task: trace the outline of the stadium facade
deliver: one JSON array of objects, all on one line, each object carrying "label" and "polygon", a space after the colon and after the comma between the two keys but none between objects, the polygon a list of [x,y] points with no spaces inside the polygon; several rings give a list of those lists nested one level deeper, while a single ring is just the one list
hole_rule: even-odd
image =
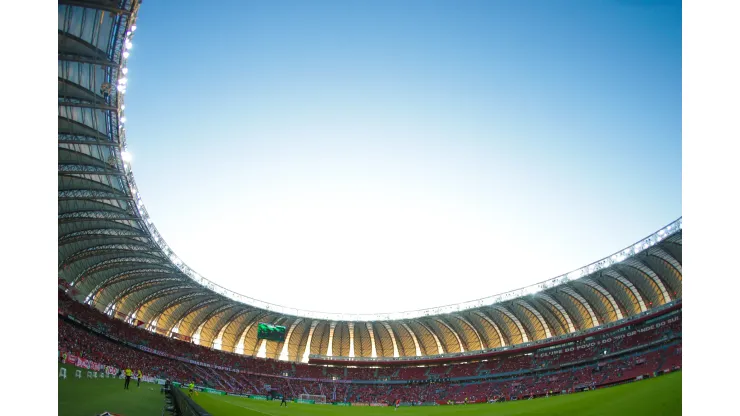
[{"label": "stadium facade", "polygon": [[[63,0],[59,2],[58,87],[58,283],[77,299],[115,317],[157,333],[226,351],[283,360],[323,362],[352,360],[358,362],[398,361],[460,356],[543,343],[626,322],[658,308],[666,308],[681,302],[682,290],[682,223],[681,218],[623,250],[568,274],[513,291],[460,304],[415,311],[369,315],[334,314],[294,309],[266,303],[225,289],[197,274],[175,255],[151,221],[137,189],[126,148],[125,109],[128,58],[136,28],[139,0]],[[286,342],[270,342],[256,339],[257,324],[263,322],[287,327]]]}]

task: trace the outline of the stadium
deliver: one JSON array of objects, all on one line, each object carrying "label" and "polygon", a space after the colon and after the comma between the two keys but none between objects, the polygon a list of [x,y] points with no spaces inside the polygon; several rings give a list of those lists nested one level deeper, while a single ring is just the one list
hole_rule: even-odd
[{"label": "stadium", "polygon": [[[681,414],[682,219],[678,219],[620,251],[561,276],[515,290],[465,302],[428,309],[382,314],[330,314],[275,305],[231,291],[199,275],[172,251],[150,218],[135,182],[126,143],[125,95],[127,90],[127,64],[141,1],[135,0],[58,1],[58,302],[59,414],[78,415],[110,412],[128,415],[162,414],[163,409],[174,409],[180,414],[297,414],[359,414],[382,414],[399,402],[400,410],[419,414],[453,414],[465,405],[469,414],[628,414]],[[125,369],[142,370],[144,390],[135,401],[120,395]],[[191,398],[183,387],[192,382],[197,393]],[[282,397],[290,399],[291,407],[277,407]],[[159,393],[168,379],[172,384],[166,395]]]}]

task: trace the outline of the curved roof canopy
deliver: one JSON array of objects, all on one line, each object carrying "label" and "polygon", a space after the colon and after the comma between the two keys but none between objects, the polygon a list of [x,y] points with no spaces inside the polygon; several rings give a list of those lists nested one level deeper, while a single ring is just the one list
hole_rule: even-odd
[{"label": "curved roof canopy", "polygon": [[[384,357],[423,356],[483,350],[551,338],[621,320],[681,298],[682,281],[682,224],[680,219],[622,251],[570,273],[525,288],[464,303],[416,311],[369,315],[334,314],[300,310],[266,303],[225,289],[197,274],[175,255],[154,226],[138,193],[126,148],[125,110],[126,63],[136,27],[139,0],[59,0],[58,93],[58,241],[59,279],[77,298],[111,314],[167,336],[174,336],[228,351],[305,362],[310,354],[353,357]],[[283,344],[256,339],[258,321],[287,326],[287,339]]]}]

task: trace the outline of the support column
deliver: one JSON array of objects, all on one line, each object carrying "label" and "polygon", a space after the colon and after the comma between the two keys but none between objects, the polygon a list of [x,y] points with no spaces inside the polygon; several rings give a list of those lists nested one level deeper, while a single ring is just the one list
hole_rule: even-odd
[{"label": "support column", "polygon": [[282,350],[279,357],[279,360],[287,361],[288,359],[288,349],[289,343],[292,333],[298,324],[302,322],[303,318],[298,318],[291,326],[286,336]]},{"label": "support column", "polygon": [[399,354],[397,345],[394,334],[391,327],[390,326],[387,322],[382,322],[383,325],[389,333],[392,341],[393,349],[394,353],[393,357],[399,357]]},{"label": "support column", "polygon": [[[240,337],[237,343],[235,348],[235,352],[239,353],[244,354],[244,344],[245,338],[247,333],[257,320],[252,320],[247,326]],[[241,350],[241,352],[238,351]]]},{"label": "support column", "polygon": [[354,325],[353,321],[348,323],[349,331],[350,342],[349,351],[349,355],[352,359],[355,355],[354,354]]},{"label": "support column", "polygon": [[329,339],[327,349],[326,356],[330,357],[334,355],[332,353],[333,339],[334,333],[336,325],[336,322],[331,322],[330,326]]},{"label": "support column", "polygon": [[373,328],[372,329],[372,325],[369,321],[368,323],[367,321],[366,326],[369,332],[371,343],[371,355],[372,359],[377,357],[376,347]]},{"label": "support column", "polygon": [[312,338],[312,336],[317,325],[318,325],[318,321],[313,320],[311,325],[308,336],[305,350],[301,361],[304,363],[308,362],[309,355],[310,353],[310,349]]}]

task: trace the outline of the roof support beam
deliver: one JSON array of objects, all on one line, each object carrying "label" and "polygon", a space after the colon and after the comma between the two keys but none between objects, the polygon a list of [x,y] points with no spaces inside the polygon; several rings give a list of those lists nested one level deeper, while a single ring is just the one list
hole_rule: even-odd
[{"label": "roof support beam", "polygon": [[331,321],[330,326],[328,342],[326,356],[330,356],[329,357],[333,356],[333,350],[332,352],[333,343],[333,339],[335,328],[337,323],[335,321]]},{"label": "roof support beam", "polygon": [[58,54],[58,60],[61,61],[72,62],[85,63],[99,66],[116,68],[119,67],[119,64],[110,60],[93,58],[88,56],[69,54]]},{"label": "roof support beam", "polygon": [[413,330],[404,322],[405,323],[401,323],[401,324],[410,334],[414,343],[416,356],[422,356],[418,340]]},{"label": "roof support beam", "polygon": [[[249,321],[247,325],[242,332],[237,341],[234,350],[237,353],[246,354],[244,351],[244,343],[246,336],[248,332],[255,323],[259,322],[259,320],[263,319],[267,314],[265,311]],[[241,352],[238,351],[241,350]]]},{"label": "roof support beam", "polygon": [[607,299],[614,310],[616,315],[616,320],[620,320],[624,317],[619,306],[616,301],[610,293],[604,288],[596,282],[588,278],[584,278],[579,281],[584,284],[591,287],[603,295]]},{"label": "roof support beam", "polygon": [[493,309],[497,310],[505,315],[514,322],[516,326],[520,332],[522,338],[522,342],[528,342],[529,338],[523,326],[516,316],[505,308],[499,305],[493,305]]},{"label": "roof support beam", "polygon": [[490,318],[479,310],[472,312],[477,315],[483,319],[487,322],[493,327],[497,334],[499,338],[501,346],[506,346],[507,343],[501,332],[501,331],[496,323]]},{"label": "roof support beam", "polygon": [[[112,302],[117,303],[128,295],[133,293],[141,289],[149,286],[149,287],[163,283],[170,282],[176,279],[166,279],[145,280],[134,284],[128,287],[120,292],[113,298]],[[134,306],[130,311],[129,315],[137,312],[143,305],[139,303]],[[160,290],[164,290],[178,287],[180,286],[168,286]]]},{"label": "roof support beam", "polygon": [[563,292],[567,294],[579,302],[587,311],[592,322],[592,328],[600,325],[599,321],[593,310],[591,306],[583,297],[568,286],[565,286],[559,289]]},{"label": "roof support beam", "polygon": [[349,357],[353,358],[355,356],[354,351],[354,323],[352,322],[348,322],[349,336],[350,340],[349,351]]},{"label": "roof support beam", "polygon": [[142,277],[147,275],[156,276],[159,278],[170,275],[174,278],[179,278],[168,270],[163,268],[144,268],[142,269],[136,269],[128,270],[113,275],[105,279],[92,289],[87,295],[93,295],[113,284]]},{"label": "roof support beam", "polygon": [[371,343],[371,355],[372,359],[377,357],[377,353],[375,340],[374,333],[371,322],[366,322],[366,327],[369,332]]},{"label": "roof support beam", "polygon": [[465,346],[464,346],[458,333],[449,325],[441,319],[439,317],[434,319],[434,321],[435,321],[442,325],[452,332],[457,341],[461,352],[465,352],[466,350]]},{"label": "roof support beam", "polygon": [[102,140],[98,138],[95,138],[90,140],[74,139],[59,139],[58,142],[60,144],[81,145],[96,146],[101,146],[119,148],[121,144],[117,142],[113,142],[106,140]]},{"label": "roof support beam", "polygon": [[640,260],[636,256],[627,261],[632,263],[633,267],[637,269],[641,272],[649,277],[655,284],[658,288],[663,297],[665,303],[671,302],[672,298],[668,290],[666,290],[661,278],[646,264]]},{"label": "roof support beam", "polygon": [[385,321],[382,322],[383,325],[389,333],[392,342],[393,348],[393,356],[395,357],[399,357],[399,353],[397,343],[392,329],[389,324]]},{"label": "roof support beam", "polygon": [[[221,326],[220,330],[218,331],[218,335],[216,339],[222,339],[225,332],[226,328],[234,322],[237,317],[243,314],[246,315],[249,311],[244,305],[240,305],[236,304],[235,306],[243,306],[237,309],[234,313],[223,321],[224,322]],[[223,349],[223,343],[221,348]]]},{"label": "roof support beam", "polygon": [[554,307],[564,318],[566,322],[567,326],[568,334],[576,331],[575,327],[568,313],[560,303],[558,303],[555,299],[543,292],[536,295],[537,296],[545,301]]},{"label": "roof support beam", "polygon": [[553,336],[552,335],[548,324],[544,318],[539,312],[539,311],[530,304],[524,300],[522,299],[515,302],[524,308],[534,315],[538,320],[543,328],[545,338],[549,338]]},{"label": "roof support beam", "polygon": [[[91,241],[109,238],[117,240],[119,239],[124,240],[128,243],[144,244],[148,244],[147,236],[130,229],[119,229],[106,228],[102,229],[89,229],[60,235],[58,241],[58,245],[60,248],[68,244]],[[122,244],[117,241],[116,243]]]},{"label": "roof support beam", "polygon": [[68,256],[59,264],[58,268],[61,269],[78,261],[93,257],[104,255],[107,253],[114,254],[125,252],[129,255],[145,256],[149,258],[159,258],[156,256],[149,253],[150,248],[142,243],[138,242],[130,244],[116,244],[100,245],[86,248],[77,252],[73,253]]},{"label": "roof support beam", "polygon": [[58,102],[59,107],[71,107],[90,108],[97,109],[105,111],[118,111],[117,107],[108,104],[100,103],[77,102],[63,101]]},{"label": "roof support beam", "polygon": [[[310,353],[310,348],[313,334],[317,325],[318,325],[319,321],[313,320],[310,327],[308,336],[301,362],[306,363],[308,362]],[[246,330],[242,337],[243,338],[246,334]],[[375,351],[373,343],[373,352]]]},{"label": "roof support beam", "polygon": [[288,361],[288,348],[291,336],[293,332],[297,325],[301,323],[304,320],[301,318],[299,318],[293,322],[288,331],[280,354],[278,359],[284,361]]},{"label": "roof support beam", "polygon": [[465,317],[459,314],[453,314],[451,315],[460,320],[468,326],[474,333],[478,339],[479,341],[479,345],[481,350],[486,348],[485,343],[484,345],[483,339],[476,328]]},{"label": "roof support beam", "polygon": [[637,300],[641,312],[645,312],[647,309],[645,302],[642,296],[635,286],[619,272],[615,269],[611,268],[613,269],[608,269],[603,272],[602,275],[616,280],[628,288],[633,295]]},{"label": "roof support beam", "polygon": [[[59,4],[74,6],[85,8],[97,9],[106,11],[121,15],[129,16],[133,13],[129,10],[128,10],[110,6],[104,2],[99,1],[87,0],[58,0]],[[132,4],[133,5],[137,3],[135,0]]]},{"label": "roof support beam", "polygon": [[[207,298],[197,303],[189,308],[184,312],[179,315],[179,317],[173,320],[176,324],[175,326],[179,327],[188,316],[193,313],[212,303],[216,302],[219,299],[213,298]],[[190,336],[195,336],[191,332]],[[192,323],[195,324],[195,322]]]},{"label": "roof support beam", "polygon": [[651,249],[649,254],[659,258],[665,261],[671,265],[678,275],[682,275],[682,265],[669,253],[661,247],[656,247]]},{"label": "roof support beam", "polygon": [[433,337],[436,343],[438,350],[438,354],[444,354],[445,352],[442,345],[436,333],[430,329],[427,325],[420,320],[417,320],[416,323],[418,324],[428,331]]},{"label": "roof support beam", "polygon": [[[202,294],[197,292],[190,292],[188,294],[176,297],[171,300],[163,307],[156,313],[155,319],[158,323],[164,315],[171,307],[180,305],[186,301],[202,296]],[[167,328],[167,334],[170,335],[173,328],[177,327],[177,325],[173,325],[169,328]],[[156,298],[161,298],[164,296],[160,296]]]},{"label": "roof support beam", "polygon": [[[186,286],[170,286],[158,290],[146,296],[145,298],[135,305],[135,309],[140,309],[144,305],[150,301],[155,300],[162,297],[173,293],[179,290],[191,288]],[[116,298],[114,301],[110,302],[109,306],[119,301]]]},{"label": "roof support beam", "polygon": [[[206,323],[216,315],[229,309],[237,307],[238,305],[234,303],[228,303],[217,308],[210,312],[203,318],[202,319],[201,323],[204,324]],[[212,341],[212,342],[215,341],[215,337]],[[241,311],[237,311],[237,313],[239,312]],[[212,344],[211,347],[213,346]]]}]

